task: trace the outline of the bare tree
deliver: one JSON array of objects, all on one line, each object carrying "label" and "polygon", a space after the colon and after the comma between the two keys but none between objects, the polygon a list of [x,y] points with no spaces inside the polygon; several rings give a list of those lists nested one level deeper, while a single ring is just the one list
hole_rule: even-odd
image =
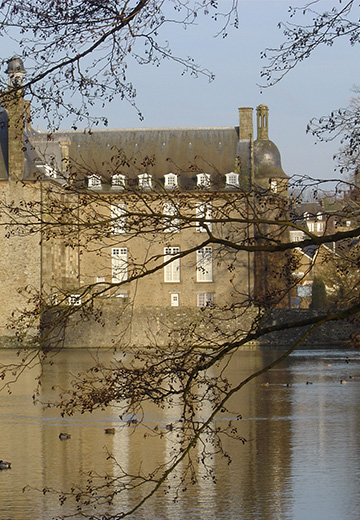
[{"label": "bare tree", "polygon": [[[340,0],[335,0],[328,5],[325,11],[320,10],[321,2],[316,0],[303,5],[289,9],[289,20],[278,24],[284,35],[284,42],[277,48],[267,48],[261,55],[267,62],[261,73],[266,86],[274,85],[278,82],[301,62],[309,57],[321,46],[332,47],[338,39],[347,39],[352,47],[358,45],[360,40],[359,7],[357,3],[352,0],[344,2]],[[336,166],[341,173],[350,172],[350,182],[354,182],[354,177],[357,173],[359,158],[359,109],[358,88],[354,87],[355,95],[348,107],[340,108],[335,107],[329,115],[311,119],[306,130],[321,141],[329,141],[341,137],[341,148],[335,156]]]},{"label": "bare tree", "polygon": [[[195,215],[195,193],[164,192],[161,186],[155,186],[152,192],[128,189],[126,210],[111,213],[110,206],[124,200],[124,195],[110,196],[78,186],[71,181],[66,191],[62,185],[46,180],[42,182],[42,210],[37,200],[14,207],[4,207],[9,235],[42,235],[42,240],[53,246],[59,241],[69,253],[78,247],[82,255],[95,255],[100,261],[108,257],[104,245],[121,246],[125,239],[122,233],[111,233],[111,229],[122,227],[126,218],[126,244],[139,240],[164,244],[164,227],[171,230],[166,232],[166,240],[180,228],[185,232],[200,225],[204,231],[196,234],[196,242],[168,258],[163,254],[153,254],[138,262],[130,263],[127,280],[85,284],[78,288],[81,305],[68,305],[69,294],[65,287],[56,286],[57,301],[50,301],[54,295],[50,290],[37,294],[29,290],[27,311],[14,317],[14,326],[20,340],[24,340],[29,326],[29,318],[43,320],[43,351],[22,350],[18,366],[2,367],[3,373],[10,369],[17,378],[25,368],[45,356],[52,355],[61,347],[66,326],[78,327],[85,318],[106,326],[106,318],[102,311],[101,297],[119,289],[126,284],[135,284],[152,277],[172,263],[190,257],[197,249],[211,245],[216,249],[216,254],[229,272],[236,268],[237,256],[248,252],[262,255],[261,267],[272,265],[269,277],[277,276],[274,284],[263,287],[262,291],[239,292],[228,305],[205,307],[196,318],[173,328],[167,349],[150,340],[148,348],[124,345],[125,332],[117,337],[111,348],[123,349],[125,355],[106,366],[98,360],[89,371],[74,378],[71,388],[59,389],[59,401],[42,404],[58,407],[61,414],[87,413],[116,404],[123,427],[139,428],[143,423],[144,407],[149,403],[160,408],[181,410],[176,420],[165,425],[146,426],[148,435],[155,437],[169,436],[172,446],[172,454],[167,463],[149,471],[131,475],[117,466],[117,476],[111,479],[106,476],[89,476],[86,489],[57,490],[61,502],[76,499],[77,513],[89,518],[89,508],[100,503],[112,504],[119,494],[143,489],[143,497],[133,502],[128,509],[105,515],[106,519],[130,516],[167,483],[170,476],[181,463],[185,472],[176,486],[176,495],[190,482],[196,482],[196,475],[192,470],[196,456],[193,448],[199,441],[202,448],[200,457],[209,478],[212,470],[208,465],[208,442],[216,452],[228,457],[223,447],[223,438],[229,437],[245,442],[238,430],[239,410],[233,410],[228,404],[232,396],[251,380],[278,364],[295,349],[318,327],[329,321],[349,319],[357,315],[360,309],[358,298],[346,299],[340,309],[326,310],[310,317],[275,322],[267,320],[270,307],[285,301],[298,282],[290,276],[296,267],[291,257],[280,256],[302,246],[328,244],[359,236],[359,226],[318,236],[299,224],[297,219],[289,213],[288,201],[282,194],[260,188],[223,193],[200,192],[201,197],[212,203],[212,214]],[[229,383],[226,369],[234,353],[243,346],[272,334],[293,329],[294,341],[280,358],[234,385]],[[288,239],[290,229],[302,229],[305,239],[294,243]],[[223,413],[232,418],[222,427],[214,426],[214,417]],[[164,202],[173,204],[176,209],[171,215],[164,211]],[[214,379],[212,370],[215,366],[221,374]],[[43,493],[55,491],[44,488]],[[124,315],[131,305],[123,309]]]},{"label": "bare tree", "polygon": [[[234,282],[232,302],[220,306],[206,305],[196,318],[173,329],[166,349],[151,341],[147,349],[128,346],[123,358],[105,366],[99,361],[87,373],[77,375],[71,389],[61,389],[56,405],[62,414],[89,412],[116,403],[125,426],[141,426],[144,404],[150,403],[161,408],[176,406],[181,409],[178,419],[162,428],[155,424],[149,433],[155,437],[167,435],[173,441],[173,451],[168,463],[135,475],[120,471],[118,477],[110,481],[108,477],[90,479],[86,489],[67,489],[60,494],[61,502],[74,497],[81,515],[88,517],[88,507],[100,502],[111,504],[119,493],[145,488],[143,498],[134,501],[128,510],[105,515],[106,519],[130,516],[163,486],[182,461],[186,465],[177,492],[189,481],[194,483],[193,448],[200,441],[202,448],[199,459],[211,478],[205,439],[210,439],[214,449],[226,456],[221,440],[227,435],[244,443],[236,425],[241,416],[229,406],[230,399],[250,381],[283,360],[316,329],[329,321],[351,319],[360,312],[358,298],[351,299],[341,308],[294,320],[266,321],[273,305],[283,306],[298,283],[291,275],[296,267],[291,252],[300,247],[317,246],[359,237],[360,228],[357,221],[351,228],[318,235],[303,226],[290,212],[289,202],[282,192],[260,186],[220,194],[198,190],[205,202],[212,203],[213,211],[196,212],[197,196],[191,193],[165,192],[157,185],[151,192],[130,188],[126,195],[126,209],[121,205],[123,197],[110,197],[85,188],[71,171],[79,172],[79,165],[69,164],[69,174],[61,185],[40,176],[34,184],[34,197],[30,200],[4,201],[1,208],[2,222],[9,237],[41,236],[41,241],[52,246],[61,245],[60,253],[96,256],[99,261],[108,260],[105,245],[119,249],[124,243],[122,232],[112,233],[111,228],[121,229],[126,219],[126,242],[139,240],[164,246],[164,226],[168,237],[181,230],[201,228],[194,241],[180,251],[156,252],[130,262],[125,278],[119,261],[118,280],[86,283],[77,288],[76,299],[68,306],[69,292],[58,280],[44,282],[40,293],[26,286],[27,306],[24,312],[14,312],[10,326],[21,343],[36,322],[42,325],[41,350],[21,349],[18,365],[1,366],[1,377],[10,370],[15,379],[25,369],[61,347],[67,325],[79,325],[84,318],[105,326],[100,297],[154,276],[179,260],[190,258],[198,249],[216,248],[216,256],[231,276],[241,255],[257,255],[258,269],[267,271],[267,282],[241,292]],[[169,2],[144,1],[134,2],[3,2],[3,31],[18,29],[24,48],[24,56],[34,60],[33,72],[23,87],[46,108],[52,102],[58,122],[67,111],[77,120],[84,118],[92,123],[91,105],[98,98],[110,101],[118,94],[134,104],[134,88],[127,78],[126,60],[131,56],[140,63],[158,63],[161,58],[171,56],[168,46],[162,43],[159,34],[164,23],[192,24],[201,10],[223,19],[223,32],[232,23],[236,24],[236,1],[223,16],[214,1],[172,1],[170,5],[174,12],[169,13]],[[225,369],[238,348],[272,334],[291,329],[299,334],[280,358],[250,375],[247,379],[230,384]],[[287,32],[299,47],[282,48],[286,72],[305,56],[299,27]],[[192,73],[209,73],[190,60],[173,57]],[[304,41],[321,44],[321,31],[315,26]],[[214,417],[225,412],[231,418],[222,428],[214,427]],[[113,171],[130,160],[119,150],[113,162]],[[289,239],[290,230],[301,230],[305,237],[296,243]],[[342,27],[344,15],[351,11],[352,2],[333,19]],[[68,103],[67,92],[78,92],[79,99],[73,105]],[[124,334],[115,339],[112,348],[123,346]],[[203,257],[198,264],[199,273],[207,271]],[[211,370],[215,366],[219,368],[221,376],[214,378]],[[80,179],[99,172],[88,169]],[[321,27],[334,26],[323,19]],[[131,301],[123,310],[131,312]]]},{"label": "bare tree", "polygon": [[185,28],[194,23],[202,13],[214,19],[218,33],[225,37],[230,25],[237,25],[237,0],[232,1],[226,7],[213,0],[183,0],[159,1],[151,0],[117,1],[87,0],[46,2],[18,1],[4,0],[0,7],[0,34],[17,41],[21,49],[21,57],[26,64],[28,75],[24,88],[31,99],[33,107],[41,111],[41,117],[47,120],[50,128],[57,126],[64,117],[70,115],[75,128],[80,120],[91,126],[100,122],[107,124],[106,118],[94,118],[94,105],[100,100],[103,105],[116,99],[126,100],[136,108],[136,87],[129,76],[130,64],[159,66],[162,60],[169,59],[177,62],[182,70],[196,76],[204,75],[211,80],[213,76],[211,72],[197,63],[193,58],[172,54],[171,45],[162,34],[162,29],[168,25],[180,25]]},{"label": "bare tree", "polygon": [[335,0],[328,5],[326,11],[316,10],[321,4],[319,0],[314,0],[301,6],[288,8],[290,21],[281,22],[277,25],[283,32],[285,41],[277,48],[268,48],[261,54],[268,62],[261,73],[267,85],[274,85],[305,59],[309,58],[316,49],[322,45],[331,47],[339,38],[349,39],[350,46],[359,44],[360,30],[358,13],[359,5],[353,0],[342,2],[342,0]]}]

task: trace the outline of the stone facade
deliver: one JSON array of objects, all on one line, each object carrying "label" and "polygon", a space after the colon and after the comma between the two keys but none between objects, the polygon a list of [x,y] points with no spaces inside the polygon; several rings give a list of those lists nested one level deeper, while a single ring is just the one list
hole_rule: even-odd
[{"label": "stone facade", "polygon": [[[256,257],[248,252],[231,252],[209,240],[209,233],[235,242],[248,241],[255,232],[249,223],[253,215],[253,200],[248,196],[254,186],[265,192],[283,193],[284,211],[287,203],[287,176],[282,170],[279,150],[268,138],[268,108],[261,104],[257,110],[257,140],[253,136],[253,108],[240,108],[238,127],[101,130],[91,132],[63,131],[50,135],[32,129],[29,119],[29,108],[19,88],[15,97],[10,98],[11,84],[2,116],[5,128],[1,131],[0,184],[3,255],[0,261],[1,284],[0,293],[3,309],[0,319],[0,335],[5,343],[16,331],[10,325],[20,317],[24,326],[37,333],[39,309],[48,309],[42,314],[44,330],[60,316],[59,311],[76,307],[81,303],[90,302],[95,310],[95,320],[80,312],[81,319],[69,318],[71,326],[62,339],[71,338],[74,344],[90,343],[103,346],[116,336],[126,320],[130,324],[124,337],[126,343],[144,343],[149,335],[165,345],[169,333],[180,319],[184,325],[202,316],[204,307],[229,308],[233,303],[246,305],[267,287],[266,276],[273,278],[274,262],[265,255]],[[21,341],[22,328],[16,332]]]}]

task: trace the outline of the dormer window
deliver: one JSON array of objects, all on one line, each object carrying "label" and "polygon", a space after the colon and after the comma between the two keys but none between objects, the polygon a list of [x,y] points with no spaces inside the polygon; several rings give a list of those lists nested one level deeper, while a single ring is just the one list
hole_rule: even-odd
[{"label": "dormer window", "polygon": [[196,175],[197,179],[197,187],[203,189],[209,189],[211,186],[211,178],[210,174],[205,173],[201,173]]},{"label": "dormer window", "polygon": [[164,187],[167,189],[176,189],[178,186],[178,177],[176,174],[172,173],[169,173],[164,176]]},{"label": "dormer window", "polygon": [[153,186],[152,174],[145,173],[143,174],[139,174],[138,179],[138,186],[140,189],[147,190],[151,190]]},{"label": "dormer window", "polygon": [[101,180],[100,176],[94,174],[88,177],[88,188],[91,189],[96,190],[100,190],[101,188]]},{"label": "dormer window", "polygon": [[125,189],[126,185],[126,179],[125,175],[121,174],[114,174],[112,177],[111,184],[113,189],[121,190]]},{"label": "dormer window", "polygon": [[46,177],[51,178],[58,178],[58,176],[57,172],[54,168],[47,164],[43,163],[38,163],[40,164],[36,164],[36,168],[43,171]]},{"label": "dormer window", "polygon": [[40,170],[40,173],[45,174],[46,177],[56,179],[54,178],[59,178],[59,172],[56,170],[55,165],[55,157],[53,156],[49,156],[45,158],[46,162],[40,159],[39,157],[35,158],[34,163],[36,168]]},{"label": "dormer window", "polygon": [[226,183],[226,188],[237,188],[240,186],[239,181],[239,175],[238,173],[230,172],[225,175]]},{"label": "dormer window", "polygon": [[45,173],[46,176],[50,178],[58,178],[58,176],[57,172],[54,168],[47,164],[44,164],[43,166]]}]

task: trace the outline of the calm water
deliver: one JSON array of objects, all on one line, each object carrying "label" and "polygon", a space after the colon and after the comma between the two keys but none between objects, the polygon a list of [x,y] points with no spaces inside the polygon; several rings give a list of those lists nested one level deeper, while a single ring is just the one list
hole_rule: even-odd
[{"label": "calm water", "polygon": [[[137,519],[208,520],[355,520],[359,518],[360,502],[360,353],[339,351],[299,351],[270,373],[248,385],[231,403],[244,416],[240,422],[241,432],[249,441],[244,445],[225,439],[226,448],[233,460],[230,466],[215,456],[212,463],[218,479],[216,485],[202,478],[202,468],[198,466],[199,484],[188,489],[178,502],[174,503],[172,493],[162,493],[132,518]],[[113,463],[106,458],[108,449],[125,469],[138,468],[141,462],[146,469],[163,461],[169,448],[169,438],[157,441],[144,439],[144,428],[138,432],[120,429],[117,408],[110,408],[105,412],[62,419],[51,409],[43,410],[32,405],[33,380],[37,369],[25,375],[14,387],[12,395],[0,394],[0,459],[12,461],[12,469],[0,471],[0,520],[47,520],[73,511],[71,503],[60,506],[55,496],[34,490],[23,491],[23,487],[64,489],[86,482],[85,473],[93,469],[102,474],[114,474]],[[70,373],[89,366],[91,359],[89,353],[74,350],[61,353],[53,366],[45,365],[42,377],[42,398],[46,399],[52,392],[51,387],[56,383],[64,385],[71,381]],[[276,352],[242,351],[233,359],[229,376],[233,381],[238,381],[274,357]],[[144,422],[166,424],[177,411],[171,410],[168,416],[148,410]],[[129,495],[117,503],[118,512],[131,505],[133,496]],[[1,362],[10,361],[16,355],[11,351],[0,351]],[[61,430],[71,434],[71,440],[61,441],[57,438]],[[104,435],[104,427],[116,427],[115,435]],[[105,510],[111,514],[117,509]]]}]

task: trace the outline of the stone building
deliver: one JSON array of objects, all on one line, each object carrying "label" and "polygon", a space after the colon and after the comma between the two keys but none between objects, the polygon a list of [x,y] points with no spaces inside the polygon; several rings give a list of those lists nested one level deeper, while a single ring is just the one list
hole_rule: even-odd
[{"label": "stone building", "polygon": [[[39,310],[45,306],[57,309],[78,307],[85,302],[101,302],[103,316],[107,313],[109,319],[92,342],[89,331],[97,327],[83,313],[69,337],[75,344],[86,323],[88,344],[109,343],[120,313],[130,309],[133,323],[137,314],[137,335],[141,330],[142,338],[128,340],[145,343],[151,321],[157,323],[157,331],[186,316],[192,316],[202,307],[230,308],[232,304],[248,305],[266,297],[267,282],[278,268],[267,256],[225,247],[217,243],[214,236],[236,244],[249,244],[256,232],[266,237],[267,229],[253,226],[254,214],[260,210],[262,217],[275,218],[287,209],[287,177],[282,168],[279,150],[268,136],[268,108],[261,104],[256,111],[257,139],[253,133],[253,108],[239,108],[239,125],[234,127],[133,129],[81,131],[60,131],[51,135],[32,129],[30,121],[30,108],[20,88],[10,97],[25,72],[20,59],[14,58],[8,62],[9,92],[2,93],[4,110],[1,115],[0,186],[3,254],[0,261],[2,314],[0,321],[0,336],[4,339],[19,332],[18,325],[37,331]],[[284,204],[275,203],[274,208],[263,207],[269,196],[280,198]]]}]

